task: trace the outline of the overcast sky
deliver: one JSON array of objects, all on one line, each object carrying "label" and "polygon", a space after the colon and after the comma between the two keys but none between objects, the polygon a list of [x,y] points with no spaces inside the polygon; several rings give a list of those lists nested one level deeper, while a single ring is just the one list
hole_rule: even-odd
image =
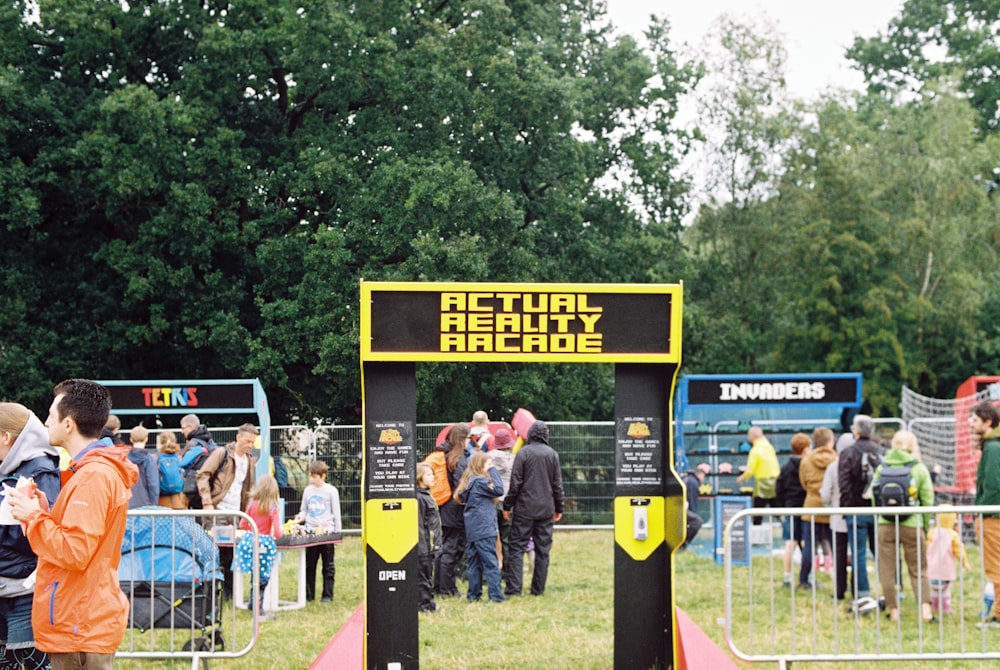
[{"label": "overcast sky", "polygon": [[671,41],[698,44],[713,21],[724,12],[736,17],[764,13],[777,25],[779,32],[783,33],[788,54],[787,82],[791,93],[798,98],[808,98],[831,85],[859,89],[862,83],[860,74],[850,69],[843,54],[856,35],[871,36],[885,28],[890,20],[899,14],[904,0],[846,0],[819,2],[812,0],[695,0],[686,2],[674,0],[607,0],[610,19],[621,31],[639,36],[647,24],[650,14],[665,15],[671,20]]}]

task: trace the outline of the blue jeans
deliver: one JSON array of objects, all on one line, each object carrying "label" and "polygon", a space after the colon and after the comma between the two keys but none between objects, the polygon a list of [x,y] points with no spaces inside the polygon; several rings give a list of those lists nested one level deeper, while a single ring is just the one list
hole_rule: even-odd
[{"label": "blue jeans", "polygon": [[10,598],[0,598],[0,640],[6,640],[5,644],[0,645],[0,670],[11,668],[34,670],[38,668],[48,668],[49,662],[45,653],[35,649],[31,616],[33,596],[31,593]]},{"label": "blue jeans", "polygon": [[867,568],[867,555],[869,538],[874,532],[874,515],[862,515],[858,516],[845,518],[848,528],[848,541],[851,555],[852,583],[854,590],[855,598],[870,597],[871,593]]},{"label": "blue jeans", "polygon": [[496,537],[491,537],[468,542],[467,548],[467,570],[468,588],[467,599],[471,601],[481,600],[482,594],[482,584],[484,576],[487,583],[488,594],[491,601],[502,602],[504,597],[501,585],[501,577],[496,552]]}]

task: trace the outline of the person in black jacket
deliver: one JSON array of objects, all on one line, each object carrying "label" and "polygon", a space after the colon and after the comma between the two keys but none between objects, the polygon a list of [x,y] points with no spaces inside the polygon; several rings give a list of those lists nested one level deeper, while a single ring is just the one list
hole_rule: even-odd
[{"label": "person in black jacket", "polygon": [[543,595],[545,588],[550,551],[552,544],[554,523],[561,519],[564,507],[564,496],[559,456],[548,444],[549,432],[546,423],[537,420],[528,430],[527,442],[517,453],[514,461],[509,488],[503,503],[504,518],[512,522],[509,543],[510,559],[505,595],[521,595],[523,555],[531,538],[535,548],[535,562],[530,593],[534,595]]},{"label": "person in black jacket", "polygon": [[[871,507],[871,500],[863,498],[867,484],[862,459],[868,460],[874,464],[880,461],[885,450],[871,438],[874,433],[874,422],[870,416],[858,414],[854,419],[851,430],[856,440],[852,446],[844,448],[840,455],[838,470],[838,481],[841,507]],[[874,535],[874,515],[845,515],[848,532],[848,540],[851,556],[852,581],[855,599],[870,598],[871,592],[867,570],[867,550]]]},{"label": "person in black jacket", "polygon": [[[802,432],[794,434],[790,443],[792,455],[781,468],[776,484],[776,499],[782,507],[796,508],[804,506],[806,492],[801,483],[799,475],[801,460],[810,451],[811,439]],[[784,549],[784,573],[783,586],[791,586],[792,562],[796,547],[802,550],[805,524],[800,516],[793,515],[782,518]],[[801,578],[808,574],[804,569],[800,574],[799,588],[809,587],[808,581]]]},{"label": "person in black jacket", "polygon": [[434,480],[433,468],[425,463],[417,463],[416,474],[419,528],[418,533],[418,552],[419,569],[418,592],[418,612],[433,612],[438,610],[439,606],[434,599],[433,588],[434,559],[440,548],[441,534],[441,524],[438,506],[429,492]]}]

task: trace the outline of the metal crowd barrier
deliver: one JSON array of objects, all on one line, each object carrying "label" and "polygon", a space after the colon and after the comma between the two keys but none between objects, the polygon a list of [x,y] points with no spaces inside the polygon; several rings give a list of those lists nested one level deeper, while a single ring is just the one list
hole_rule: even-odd
[{"label": "metal crowd barrier", "polygon": [[[985,515],[1000,515],[1000,506],[938,506],[917,508],[921,514],[957,513],[960,537],[973,536],[977,541],[963,545],[971,567],[966,572],[959,561],[955,579],[951,585],[951,613],[936,612],[932,621],[923,621],[920,604],[926,594],[915,593],[899,545],[898,521],[887,525],[878,525],[878,514],[899,513],[899,508],[773,508],[747,509],[734,514],[723,530],[726,590],[725,607],[725,637],[732,654],[745,661],[776,662],[784,669],[794,662],[843,661],[895,661],[1000,660],[1000,624],[984,620],[984,594],[987,581],[982,567],[980,519]],[[898,620],[892,622],[879,599],[883,592],[879,579],[880,556],[868,549],[867,567],[872,599],[862,607],[852,607],[854,576],[849,569],[845,599],[836,600],[833,569],[828,573],[812,567],[812,584],[797,589],[800,563],[793,563],[791,587],[784,587],[782,524],[783,519],[814,514],[842,514],[846,519],[874,514],[876,534],[891,533],[897,548],[897,592],[901,594]],[[818,524],[806,524],[806,537],[814,539]],[[926,536],[918,537],[920,551],[927,552]],[[837,543],[833,542],[832,562],[840,558]],[[760,526],[752,525],[753,518],[760,518]]]},{"label": "metal crowd barrier", "polygon": [[[256,525],[246,513],[232,511],[174,510],[163,508],[142,508],[129,511],[119,573],[120,585],[130,603],[128,625],[123,642],[116,654],[116,658],[155,659],[191,659],[192,670],[214,658],[238,658],[250,653],[258,638],[258,610],[238,612],[231,599],[223,599],[223,570],[228,569],[231,556],[220,560],[219,549],[232,548],[234,530],[243,518],[250,523],[255,539],[259,536]],[[252,593],[259,593],[259,574],[256,570],[251,577]],[[259,561],[259,543],[254,541],[254,565]],[[235,573],[233,579],[242,579],[243,575]]]}]

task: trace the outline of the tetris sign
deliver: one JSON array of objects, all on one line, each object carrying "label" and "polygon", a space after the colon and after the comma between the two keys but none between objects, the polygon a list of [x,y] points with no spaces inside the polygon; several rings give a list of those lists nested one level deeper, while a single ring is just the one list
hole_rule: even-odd
[{"label": "tetris sign", "polygon": [[681,285],[646,285],[435,283],[396,283],[366,282],[362,284],[361,352],[363,360],[390,361],[679,362]]},{"label": "tetris sign", "polygon": [[172,410],[186,410],[190,411],[239,408],[254,409],[254,399],[253,386],[246,384],[206,384],[178,386],[167,386],[140,383],[135,385],[117,385],[108,387],[112,397],[113,411],[149,409],[151,413]]}]

